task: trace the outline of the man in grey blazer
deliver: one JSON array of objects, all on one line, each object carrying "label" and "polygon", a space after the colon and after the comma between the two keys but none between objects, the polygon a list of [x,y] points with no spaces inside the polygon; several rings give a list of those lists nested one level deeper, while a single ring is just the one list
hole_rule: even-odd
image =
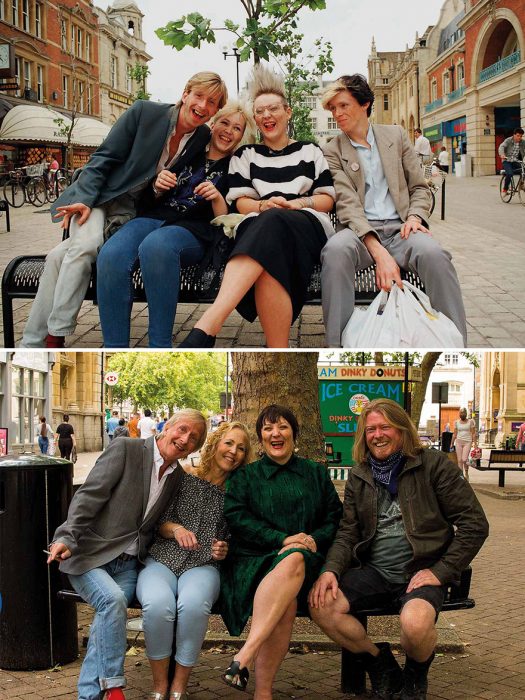
[{"label": "man in grey blazer", "polygon": [[65,337],[75,330],[77,316],[89,283],[92,265],[104,240],[104,232],[108,234],[136,215],[136,205],[142,196],[151,197],[176,185],[176,173],[209,143],[210,132],[205,123],[227,102],[227,89],[219,74],[201,71],[187,82],[181,100],[175,105],[138,100],[119,118],[102,144],[95,152],[76,180],[68,187],[51,207],[52,216],[62,219],[62,228],[70,227],[70,237],[60,243],[48,254],[36,297],[33,303],[21,343],[21,347],[64,347]]},{"label": "man in grey blazer", "polygon": [[124,700],[124,660],[126,648],[126,611],[128,603],[134,598],[139,563],[144,561],[157,521],[178,490],[183,471],[178,461],[201,447],[206,437],[206,420],[201,413],[192,409],[183,409],[172,416],[159,436],[146,439],[123,438],[113,441],[100,457],[71,502],[67,520],[55,532],[48,562],[59,561],[61,571],[68,574],[73,587],[95,610],[86,655],[81,668],[78,684],[78,700],[97,700],[103,692],[107,700]]},{"label": "man in grey blazer", "polygon": [[323,149],[334,180],[339,231],[330,237],[321,254],[322,268],[322,297],[327,347],[341,347],[341,334],[354,310],[355,297],[354,282],[355,272],[376,262],[376,286],[389,291],[394,280],[402,288],[400,268],[415,270],[422,280],[435,309],[442,312],[454,322],[466,341],[466,319],[459,282],[449,254],[429,234],[427,221],[430,203],[430,195],[417,156],[404,130],[400,126],[370,125],[369,118],[375,96],[362,75],[341,76],[327,88],[322,97],[322,105],[330,111],[342,133],[335,138]]}]

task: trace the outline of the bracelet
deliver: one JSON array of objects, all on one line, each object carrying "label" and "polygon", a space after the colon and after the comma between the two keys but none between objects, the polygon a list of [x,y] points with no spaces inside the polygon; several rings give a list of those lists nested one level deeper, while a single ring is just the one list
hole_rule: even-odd
[{"label": "bracelet", "polygon": [[179,525],[172,529],[171,533],[174,537],[174,533],[178,530],[184,528],[184,526],[183,525]]},{"label": "bracelet", "polygon": [[314,209],[314,201],[313,196],[309,196],[304,198],[303,199],[304,203],[305,203],[303,208],[309,208]]},{"label": "bracelet", "polygon": [[258,206],[259,212],[261,212],[263,211],[262,208],[264,202],[266,202],[266,200],[262,199],[260,200],[259,201],[259,208]]}]

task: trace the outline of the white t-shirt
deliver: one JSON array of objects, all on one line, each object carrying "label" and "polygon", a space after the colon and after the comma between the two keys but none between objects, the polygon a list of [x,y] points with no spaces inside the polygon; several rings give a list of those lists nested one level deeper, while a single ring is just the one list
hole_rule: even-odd
[{"label": "white t-shirt", "polygon": [[145,439],[155,434],[156,430],[156,424],[154,420],[150,417],[145,416],[140,419],[137,426],[140,433],[140,438]]},{"label": "white t-shirt", "polygon": [[429,140],[421,134],[415,141],[414,147],[416,152],[419,156],[428,157],[432,155],[432,152]]},{"label": "white t-shirt", "polygon": [[440,151],[438,159],[441,166],[448,166],[449,164],[449,155],[447,151]]},{"label": "white t-shirt", "polygon": [[472,419],[465,421],[464,423],[460,420],[456,420],[455,423],[457,434],[456,440],[467,442],[472,442],[472,429],[475,425]]}]

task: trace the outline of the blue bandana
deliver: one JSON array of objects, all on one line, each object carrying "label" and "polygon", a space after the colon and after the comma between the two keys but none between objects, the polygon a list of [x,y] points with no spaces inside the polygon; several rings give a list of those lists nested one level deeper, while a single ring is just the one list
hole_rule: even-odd
[{"label": "blue bandana", "polygon": [[374,480],[387,488],[391,495],[397,495],[397,478],[400,471],[405,462],[405,458],[401,451],[397,451],[389,456],[386,460],[376,460],[369,452],[368,457],[368,461],[371,467]]}]

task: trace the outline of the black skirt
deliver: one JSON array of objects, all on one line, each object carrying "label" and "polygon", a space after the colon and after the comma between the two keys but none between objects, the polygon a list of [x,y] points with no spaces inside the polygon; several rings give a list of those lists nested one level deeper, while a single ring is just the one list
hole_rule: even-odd
[{"label": "black skirt", "polygon": [[[255,260],[286,289],[292,302],[293,322],[297,318],[305,302],[309,281],[313,268],[320,260],[320,253],[327,239],[322,225],[315,215],[306,211],[287,210],[274,208],[266,211],[241,223],[238,228],[234,247],[229,259],[237,255],[246,255]],[[253,286],[238,304],[237,310],[246,320],[253,322],[257,317]]]}]

